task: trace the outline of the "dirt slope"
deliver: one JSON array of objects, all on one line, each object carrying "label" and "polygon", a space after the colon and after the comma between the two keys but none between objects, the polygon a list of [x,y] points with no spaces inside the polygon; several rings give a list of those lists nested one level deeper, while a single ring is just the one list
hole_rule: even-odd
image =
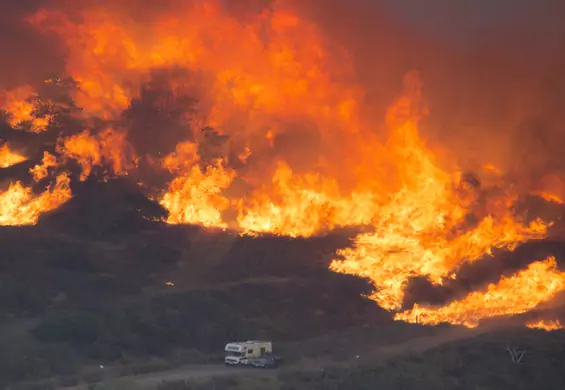
[{"label": "dirt slope", "polygon": [[[454,341],[473,337],[491,330],[491,328],[480,328],[478,329],[453,329],[438,335],[422,337],[377,349],[374,354],[361,356],[357,359],[337,364],[332,361],[307,361],[299,362],[286,366],[283,370],[297,370],[301,371],[320,370],[329,365],[347,367],[378,360],[384,360],[408,354],[421,352]],[[276,376],[279,370],[263,370],[250,368],[232,367],[211,364],[209,365],[188,365],[171,370],[123,378],[127,378],[129,383],[135,386],[136,390],[155,390],[160,383],[168,381],[191,380],[235,375],[258,376]],[[71,387],[65,387],[57,390],[88,390],[88,384]]]}]

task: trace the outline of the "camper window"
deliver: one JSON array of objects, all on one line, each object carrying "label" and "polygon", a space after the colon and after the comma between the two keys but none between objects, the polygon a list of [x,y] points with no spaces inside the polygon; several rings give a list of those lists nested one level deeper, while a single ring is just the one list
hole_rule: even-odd
[{"label": "camper window", "polygon": [[253,349],[248,349],[247,353],[250,354],[254,353],[253,352]]}]

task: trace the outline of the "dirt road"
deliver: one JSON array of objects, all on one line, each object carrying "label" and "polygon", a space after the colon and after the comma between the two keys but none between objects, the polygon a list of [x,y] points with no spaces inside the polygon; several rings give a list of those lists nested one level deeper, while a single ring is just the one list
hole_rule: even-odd
[{"label": "dirt road", "polygon": [[192,366],[181,368],[177,370],[145,375],[146,376],[135,377],[135,383],[139,384],[139,389],[154,389],[162,382],[216,377],[238,375],[269,376],[276,375],[276,370],[263,370],[250,368],[232,367],[228,367],[221,365],[208,365],[198,367]]},{"label": "dirt road", "polygon": [[[244,367],[231,367],[223,365],[208,364],[206,365],[187,365],[171,370],[133,376],[122,377],[108,380],[113,381],[118,380],[131,385],[140,390],[152,390],[157,389],[158,385],[163,382],[171,382],[185,380],[195,380],[209,378],[215,378],[225,376],[243,375],[266,376],[274,376],[278,372],[275,370],[263,370]],[[57,390],[89,390],[89,385],[85,384],[71,387],[62,387]]]},{"label": "dirt road", "polygon": [[[472,337],[493,330],[489,328],[477,329],[451,329],[437,335],[417,338],[393,345],[380,347],[373,353],[369,355],[361,356],[353,361],[336,363],[331,361],[310,361],[286,367],[285,370],[304,370],[308,371],[321,369],[328,366],[336,366],[347,367],[394,358],[412,353],[418,353],[454,341]],[[264,370],[251,368],[233,367],[221,365],[188,365],[172,370],[121,378],[141,390],[155,390],[160,383],[169,381],[190,380],[239,375],[256,376],[276,376],[279,370]],[[87,384],[73,387],[62,388],[58,390],[88,390]]]}]

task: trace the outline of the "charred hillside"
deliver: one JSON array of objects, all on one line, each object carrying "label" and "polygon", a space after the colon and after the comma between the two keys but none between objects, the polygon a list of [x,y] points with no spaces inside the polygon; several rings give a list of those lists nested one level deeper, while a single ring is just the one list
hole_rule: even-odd
[{"label": "charred hillside", "polygon": [[83,182],[75,181],[71,186],[74,197],[59,208],[43,215],[39,218],[38,225],[45,229],[52,229],[68,233],[72,235],[80,235],[84,238],[96,239],[101,237],[108,239],[116,238],[118,240],[123,237],[156,227],[165,221],[168,214],[166,210],[156,202],[149,199],[140,187],[130,180],[116,179],[104,182],[94,177]]}]

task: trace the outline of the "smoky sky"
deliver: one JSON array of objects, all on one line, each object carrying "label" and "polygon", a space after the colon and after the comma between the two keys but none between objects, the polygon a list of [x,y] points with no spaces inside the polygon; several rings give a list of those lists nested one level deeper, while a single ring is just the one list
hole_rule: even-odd
[{"label": "smoky sky", "polygon": [[[555,155],[553,150],[543,150],[548,144],[558,149],[564,147],[561,124],[565,124],[557,108],[565,104],[563,95],[565,60],[565,26],[562,22],[565,15],[565,3],[559,0],[463,0],[459,1],[437,0],[385,0],[327,1],[305,0],[296,3],[311,18],[318,21],[333,39],[348,48],[355,60],[358,80],[366,87],[368,103],[377,108],[375,121],[381,118],[384,110],[398,90],[402,74],[412,69],[419,69],[424,77],[425,91],[431,110],[431,122],[426,135],[453,151],[464,164],[472,165],[475,160],[490,160],[505,169],[511,169],[523,158],[528,157],[537,169],[553,163],[546,161],[548,154]],[[527,146],[533,146],[536,157],[532,155]],[[544,134],[540,139],[534,134]]]},{"label": "smoky sky", "polygon": [[21,1],[9,0],[1,2],[0,7],[0,51],[2,58],[0,62],[0,89],[11,88],[23,84],[33,84],[42,80],[47,76],[56,73],[64,66],[64,56],[60,46],[55,38],[40,33],[24,21],[26,16],[33,12],[45,2],[41,0],[27,0]]},{"label": "smoky sky", "polygon": [[[558,44],[563,40],[565,27],[561,22],[565,12],[565,4],[559,0],[462,0],[454,2],[445,0],[222,0],[228,10],[235,14],[254,13],[277,2],[292,4],[306,13],[308,17],[319,23],[335,40],[344,42],[351,50],[365,54],[359,64],[361,73],[368,71],[361,68],[373,68],[375,72],[385,72],[389,79],[405,71],[407,65],[420,66],[427,56],[435,54],[431,46],[450,44],[452,50],[463,52],[471,51],[488,44],[492,46],[506,43],[511,48],[518,43],[532,52],[549,43]],[[107,2],[83,0],[28,0],[20,1],[11,0],[0,3],[0,48],[3,54],[1,78],[3,82],[16,83],[29,74],[52,71],[64,61],[64,56],[57,47],[55,38],[41,34],[25,23],[24,18],[42,6],[62,7],[66,9]],[[111,3],[130,7],[136,16],[141,19],[149,15],[173,10],[177,5],[188,3],[168,0],[158,2],[143,0],[138,1],[120,0]],[[375,68],[369,58],[371,52],[380,59],[380,66]]]},{"label": "smoky sky", "polygon": [[559,0],[484,0],[462,1],[436,0],[381,0],[382,4],[396,16],[417,27],[425,34],[431,35],[437,38],[442,38],[455,44],[473,44],[475,40],[488,38],[489,34],[503,26],[516,27],[529,29],[531,33],[537,34],[545,40],[555,40],[559,31],[563,28],[562,20],[564,4]]}]

